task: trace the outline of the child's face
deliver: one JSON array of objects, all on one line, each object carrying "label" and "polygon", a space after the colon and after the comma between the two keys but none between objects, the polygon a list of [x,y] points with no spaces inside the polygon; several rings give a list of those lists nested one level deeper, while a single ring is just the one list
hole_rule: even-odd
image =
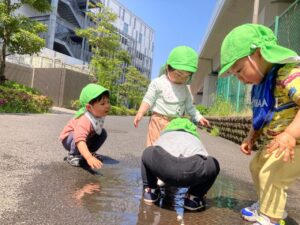
[{"label": "child's face", "polygon": [[192,73],[187,71],[179,70],[168,71],[170,81],[177,84],[183,84],[188,80],[191,75],[192,77]]},{"label": "child's face", "polygon": [[268,72],[270,68],[272,65],[264,60],[259,51],[256,51],[255,53],[250,56],[245,57],[239,60],[229,69],[229,73],[231,73],[237,77],[240,81],[246,84],[253,84],[255,85],[260,83]]},{"label": "child's face", "polygon": [[107,116],[107,115],[109,111],[111,106],[110,103],[109,98],[105,96],[104,95],[100,101],[94,103],[93,105],[89,104],[86,105],[87,110],[91,113],[96,117],[100,117]]},{"label": "child's face", "polygon": [[259,84],[263,79],[263,78],[252,63],[251,62],[248,57],[244,57],[236,62],[231,68],[229,71],[231,73],[237,77],[240,81],[246,84]]}]

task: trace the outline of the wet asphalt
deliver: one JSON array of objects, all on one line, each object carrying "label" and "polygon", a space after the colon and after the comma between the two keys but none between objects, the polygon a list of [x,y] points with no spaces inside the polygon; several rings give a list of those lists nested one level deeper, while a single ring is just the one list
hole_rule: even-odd
[{"label": "wet asphalt", "polygon": [[[72,116],[70,111],[56,108],[53,113],[45,114],[0,114],[0,221],[0,225],[25,224],[31,225],[40,224],[79,224],[126,225],[136,224],[141,225],[154,224],[169,225],[178,224],[225,225],[237,225],[252,224],[243,221],[239,214],[240,209],[256,201],[256,197],[248,168],[248,164],[251,158],[240,153],[238,145],[219,137],[213,137],[204,132],[200,131],[201,137],[210,154],[220,160],[221,172],[215,184],[208,194],[208,209],[202,212],[190,213],[183,210],[183,198],[185,190],[168,187],[164,189],[165,197],[156,205],[145,205],[141,199],[142,185],[140,174],[140,157],[145,145],[148,118],[144,118],[137,129],[133,127],[133,117],[108,116],[104,125],[108,133],[108,139],[98,152],[104,156],[104,167],[96,172],[86,167],[80,168],[71,167],[63,159],[67,154],[58,139],[59,132]],[[288,192],[289,196],[287,206],[287,210],[289,214],[286,224],[296,225],[300,223],[300,183],[298,179]]]}]

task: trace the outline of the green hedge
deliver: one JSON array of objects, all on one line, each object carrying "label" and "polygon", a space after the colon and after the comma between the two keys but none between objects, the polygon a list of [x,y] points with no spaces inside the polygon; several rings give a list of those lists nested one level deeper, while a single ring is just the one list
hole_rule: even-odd
[{"label": "green hedge", "polygon": [[129,109],[125,107],[121,106],[122,107],[116,106],[111,106],[111,111],[110,109],[109,115],[122,115],[131,116],[135,116],[135,115],[137,111],[134,109]]},{"label": "green hedge", "polygon": [[12,81],[6,81],[5,83],[0,85],[0,113],[41,113],[48,112],[53,105],[53,101],[47,97],[42,95],[36,90],[17,83]]}]

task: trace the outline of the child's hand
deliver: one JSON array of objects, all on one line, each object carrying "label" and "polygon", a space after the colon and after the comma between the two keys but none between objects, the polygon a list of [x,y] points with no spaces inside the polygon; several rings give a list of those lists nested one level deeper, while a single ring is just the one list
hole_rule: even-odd
[{"label": "child's hand", "polygon": [[271,154],[272,152],[276,151],[275,157],[278,158],[284,151],[284,154],[283,161],[286,162],[290,160],[293,161],[294,159],[294,150],[296,143],[296,138],[287,132],[285,131],[275,137],[267,146],[267,154]]},{"label": "child's hand", "polygon": [[245,154],[247,155],[251,155],[251,152],[253,148],[253,143],[254,143],[252,138],[250,137],[248,137],[245,139],[244,140],[240,146],[240,150]]},{"label": "child's hand", "polygon": [[103,165],[101,161],[100,161],[96,158],[94,156],[90,156],[87,160],[88,165],[93,169],[100,169],[102,166]]},{"label": "child's hand", "polygon": [[206,126],[208,126],[209,128],[210,124],[209,121],[203,117],[199,120],[199,125]]},{"label": "child's hand", "polygon": [[134,120],[134,125],[137,129],[140,120],[142,119],[143,115],[143,114],[144,113],[138,112],[135,117]]}]

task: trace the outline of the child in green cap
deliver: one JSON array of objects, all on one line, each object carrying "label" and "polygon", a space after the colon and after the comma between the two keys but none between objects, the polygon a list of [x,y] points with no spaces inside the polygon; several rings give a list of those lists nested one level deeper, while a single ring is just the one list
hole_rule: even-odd
[{"label": "child in green cap", "polygon": [[158,178],[167,184],[177,187],[189,187],[184,202],[184,208],[192,211],[196,210],[205,209],[206,204],[204,199],[206,194],[213,184],[220,170],[218,161],[214,158],[208,155],[207,151],[200,140],[197,128],[191,121],[186,118],[175,118],[168,124],[154,144],[145,149],[142,155],[142,161],[141,170],[144,189],[143,200],[147,203],[151,204],[156,202],[160,197],[160,190],[157,185]]},{"label": "child in green cap", "polygon": [[165,66],[164,74],[155,79],[151,82],[134,119],[134,126],[137,127],[139,122],[147,111],[150,109],[152,113],[148,127],[147,146],[151,146],[159,136],[161,131],[164,129],[171,119],[181,117],[186,113],[190,115],[193,122],[197,124],[208,125],[209,123],[195,108],[192,102],[192,98],[187,86],[191,81],[194,72],[196,72],[198,65],[198,55],[192,48],[185,46],[178,46],[171,51]]},{"label": "child in green cap", "polygon": [[69,164],[73,166],[81,166],[84,159],[92,169],[98,169],[102,167],[101,156],[95,152],[100,148],[107,138],[107,134],[103,126],[105,117],[108,113],[110,109],[109,95],[109,91],[100,85],[94,84],[87,84],[82,90],[80,96],[80,102],[81,108],[76,113],[74,118],[69,121],[60,134],[60,139],[65,149],[69,151],[69,153],[66,159]]},{"label": "child in green cap", "polygon": [[[276,37],[270,29],[262,25],[254,24],[244,24],[233,29],[225,38],[222,44],[221,51],[221,75],[232,74],[241,81],[247,84],[253,84],[251,97],[253,116],[252,123],[252,127],[247,137],[241,145],[241,151],[245,154],[250,155],[252,150],[253,145],[259,136],[263,143],[258,151],[250,163],[250,169],[257,193],[258,197],[258,201],[251,206],[245,208],[241,211],[243,218],[249,221],[253,221],[255,225],[267,225],[280,224],[280,220],[285,218],[287,215],[285,208],[287,196],[286,190],[300,175],[300,69],[299,65],[300,59],[296,52],[277,44]],[[290,159],[294,163],[287,163]]]}]

